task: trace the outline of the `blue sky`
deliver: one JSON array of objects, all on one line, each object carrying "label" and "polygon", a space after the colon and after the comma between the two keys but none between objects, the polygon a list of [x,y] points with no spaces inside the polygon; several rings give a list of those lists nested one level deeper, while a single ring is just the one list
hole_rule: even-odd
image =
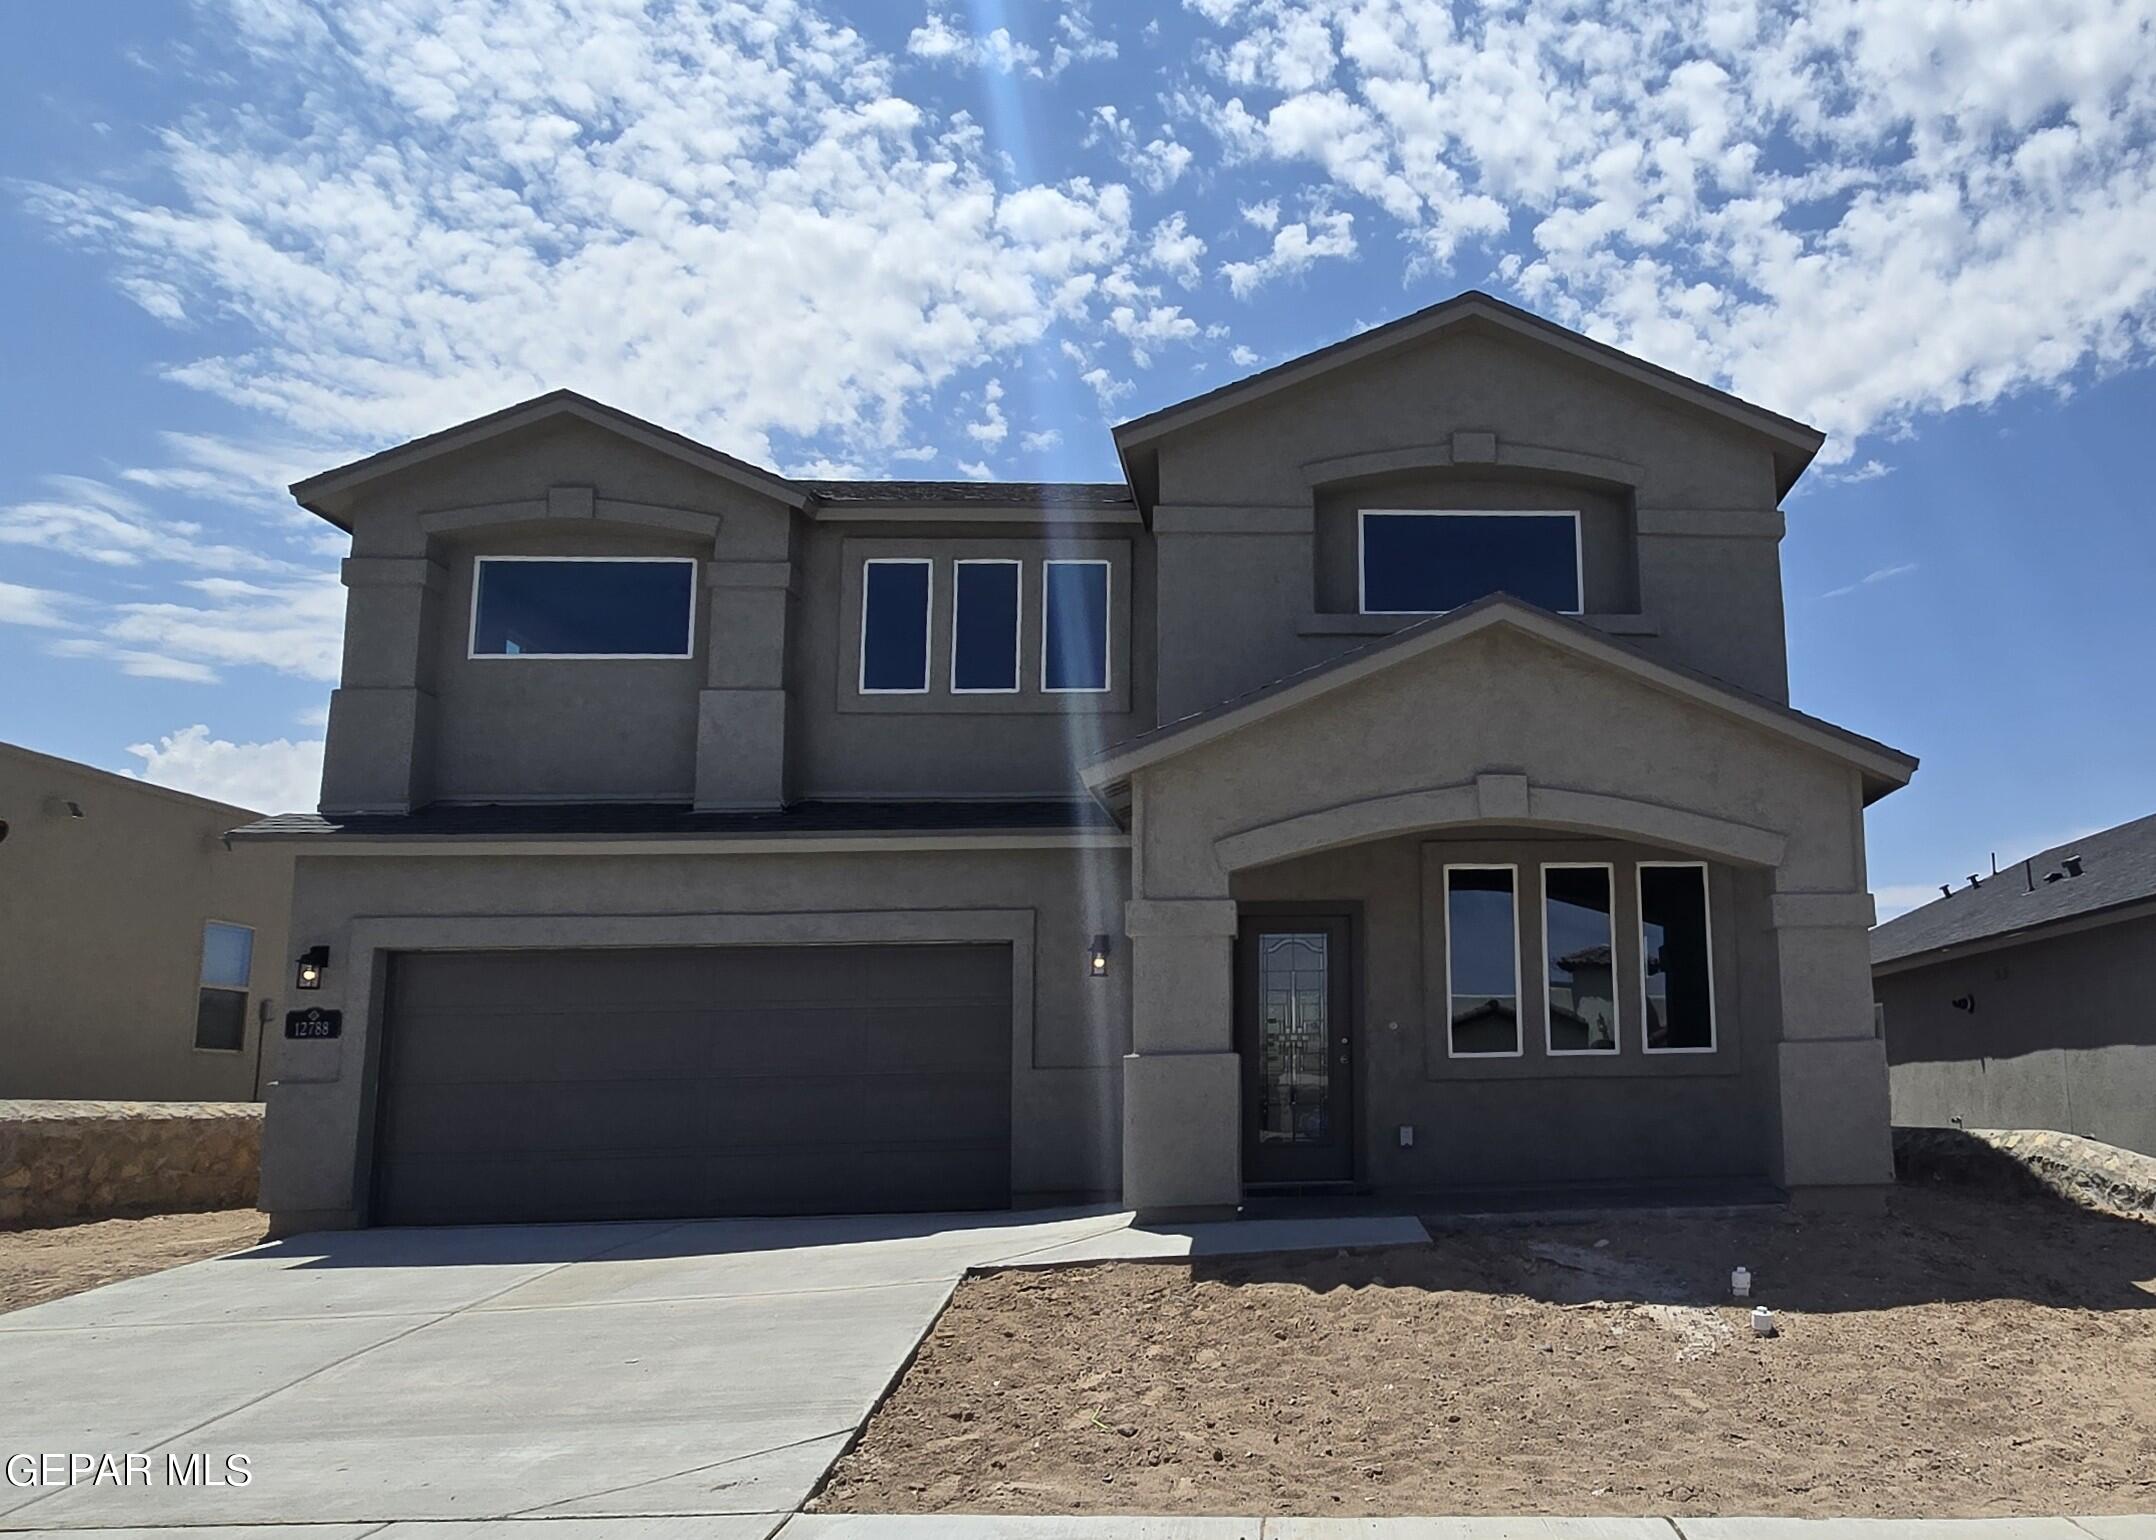
[{"label": "blue sky", "polygon": [[265,807],[308,802],[338,638],[337,540],[281,492],[292,477],[564,384],[791,473],[1113,478],[1107,425],[1475,286],[1827,428],[1831,445],[1791,501],[1784,555],[1795,702],[1923,756],[1918,782],[1872,812],[1873,882],[1890,910],[1974,869],[2156,808],[2156,713],[2148,706],[2156,532],[2140,449],[2156,416],[2149,352],[2156,315],[2156,0],[1809,5],[1800,18],[1741,0],[1471,7],[1426,0],[1187,0],[1183,8],[1024,1],[551,5],[544,0],[205,0],[183,6],[0,8],[0,244],[9,363],[0,386],[0,738]]}]

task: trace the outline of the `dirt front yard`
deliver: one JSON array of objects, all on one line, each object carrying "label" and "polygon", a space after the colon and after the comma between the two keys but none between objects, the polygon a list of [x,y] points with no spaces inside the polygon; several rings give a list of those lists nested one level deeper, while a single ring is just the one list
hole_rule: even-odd
[{"label": "dirt front yard", "polygon": [[[1770,1214],[1731,1220],[1637,1217],[1597,1224],[1441,1233],[1431,1248],[1002,1272],[964,1283],[910,1370],[816,1501],[823,1511],[1364,1514],[1987,1515],[2156,1510],[2156,1226],[2041,1200],[1903,1188],[1887,1216]],[[1753,1337],[1747,1307],[1728,1303],[1728,1273],[1740,1262],[1755,1274],[1755,1299],[1775,1310],[1779,1335]]]},{"label": "dirt front yard", "polygon": [[107,1220],[50,1228],[0,1231],[0,1312],[18,1309],[123,1279],[157,1271],[251,1246],[263,1238],[268,1216],[251,1208],[215,1212]]}]

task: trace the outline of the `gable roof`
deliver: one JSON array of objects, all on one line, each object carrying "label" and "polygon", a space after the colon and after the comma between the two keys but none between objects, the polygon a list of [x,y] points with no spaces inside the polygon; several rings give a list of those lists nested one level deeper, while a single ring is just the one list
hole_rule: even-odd
[{"label": "gable roof", "polygon": [[1002,514],[1023,517],[1059,511],[1090,517],[1136,511],[1132,493],[1123,483],[872,480],[805,480],[788,478],[592,398],[564,388],[390,448],[296,482],[289,489],[300,504],[349,533],[349,507],[355,494],[373,481],[562,417],[585,421],[798,510],[841,509],[861,518],[886,509],[895,517],[953,511],[979,518]]},{"label": "gable roof", "polygon": [[1132,486],[1142,484],[1133,460],[1159,438],[1336,370],[1466,324],[1479,324],[1548,347],[1762,435],[1775,443],[1779,494],[1786,494],[1826,440],[1820,430],[1625,352],[1477,290],[1469,290],[1404,317],[1117,426],[1112,432]]},{"label": "gable roof", "polygon": [[117,791],[180,803],[193,808],[252,818],[260,816],[255,810],[39,751],[15,744],[0,741],[0,756],[11,757],[52,774]]},{"label": "gable roof", "polygon": [[1849,763],[1863,772],[1866,804],[1907,783],[1919,763],[1913,756],[1717,678],[1657,660],[1575,619],[1561,616],[1502,592],[1410,626],[1209,708],[1112,745],[1082,773],[1087,786],[1112,804],[1133,773],[1438,649],[1495,627],[1508,627],[1611,668],[1656,689],[1707,706],[1783,738]]},{"label": "gable roof", "polygon": [[289,489],[301,505],[349,532],[347,514],[351,494],[375,480],[552,420],[570,418],[586,421],[791,507],[803,507],[808,495],[799,487],[776,474],[622,410],[562,388],[297,481]]},{"label": "gable roof", "polygon": [[[1870,933],[1874,965],[1910,959],[1952,948],[1999,942],[2062,921],[2088,918],[2156,899],[2156,814],[2047,849],[1981,880],[1975,888],[1964,887],[1880,925]],[[2079,856],[2082,875],[2063,875],[2065,858]]]}]

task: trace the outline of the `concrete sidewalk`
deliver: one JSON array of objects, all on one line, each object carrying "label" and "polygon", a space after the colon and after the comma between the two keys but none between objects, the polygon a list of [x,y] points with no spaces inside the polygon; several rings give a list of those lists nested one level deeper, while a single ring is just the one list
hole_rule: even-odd
[{"label": "concrete sidewalk", "polygon": [[365,1231],[298,1237],[0,1316],[0,1455],[93,1454],[203,1457],[213,1469],[237,1453],[251,1467],[246,1485],[104,1484],[0,1485],[0,1534],[184,1527],[187,1537],[288,1532],[321,1540],[385,1531],[404,1537],[472,1533],[469,1521],[508,1521],[483,1533],[584,1540],[630,1534],[763,1540],[797,1509],[885,1392],[968,1269],[1074,1260],[1428,1243],[1414,1219],[1380,1216],[1141,1230],[1126,1212],[1086,1211]]}]

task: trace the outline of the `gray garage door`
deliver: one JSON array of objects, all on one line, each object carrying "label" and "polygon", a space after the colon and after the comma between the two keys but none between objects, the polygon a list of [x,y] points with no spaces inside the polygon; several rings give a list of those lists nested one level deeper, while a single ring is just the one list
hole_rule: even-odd
[{"label": "gray garage door", "polygon": [[390,967],[376,1157],[375,1223],[405,1224],[920,1210],[1004,1206],[1009,1200],[1011,961],[1006,945],[920,945],[399,954]]}]

